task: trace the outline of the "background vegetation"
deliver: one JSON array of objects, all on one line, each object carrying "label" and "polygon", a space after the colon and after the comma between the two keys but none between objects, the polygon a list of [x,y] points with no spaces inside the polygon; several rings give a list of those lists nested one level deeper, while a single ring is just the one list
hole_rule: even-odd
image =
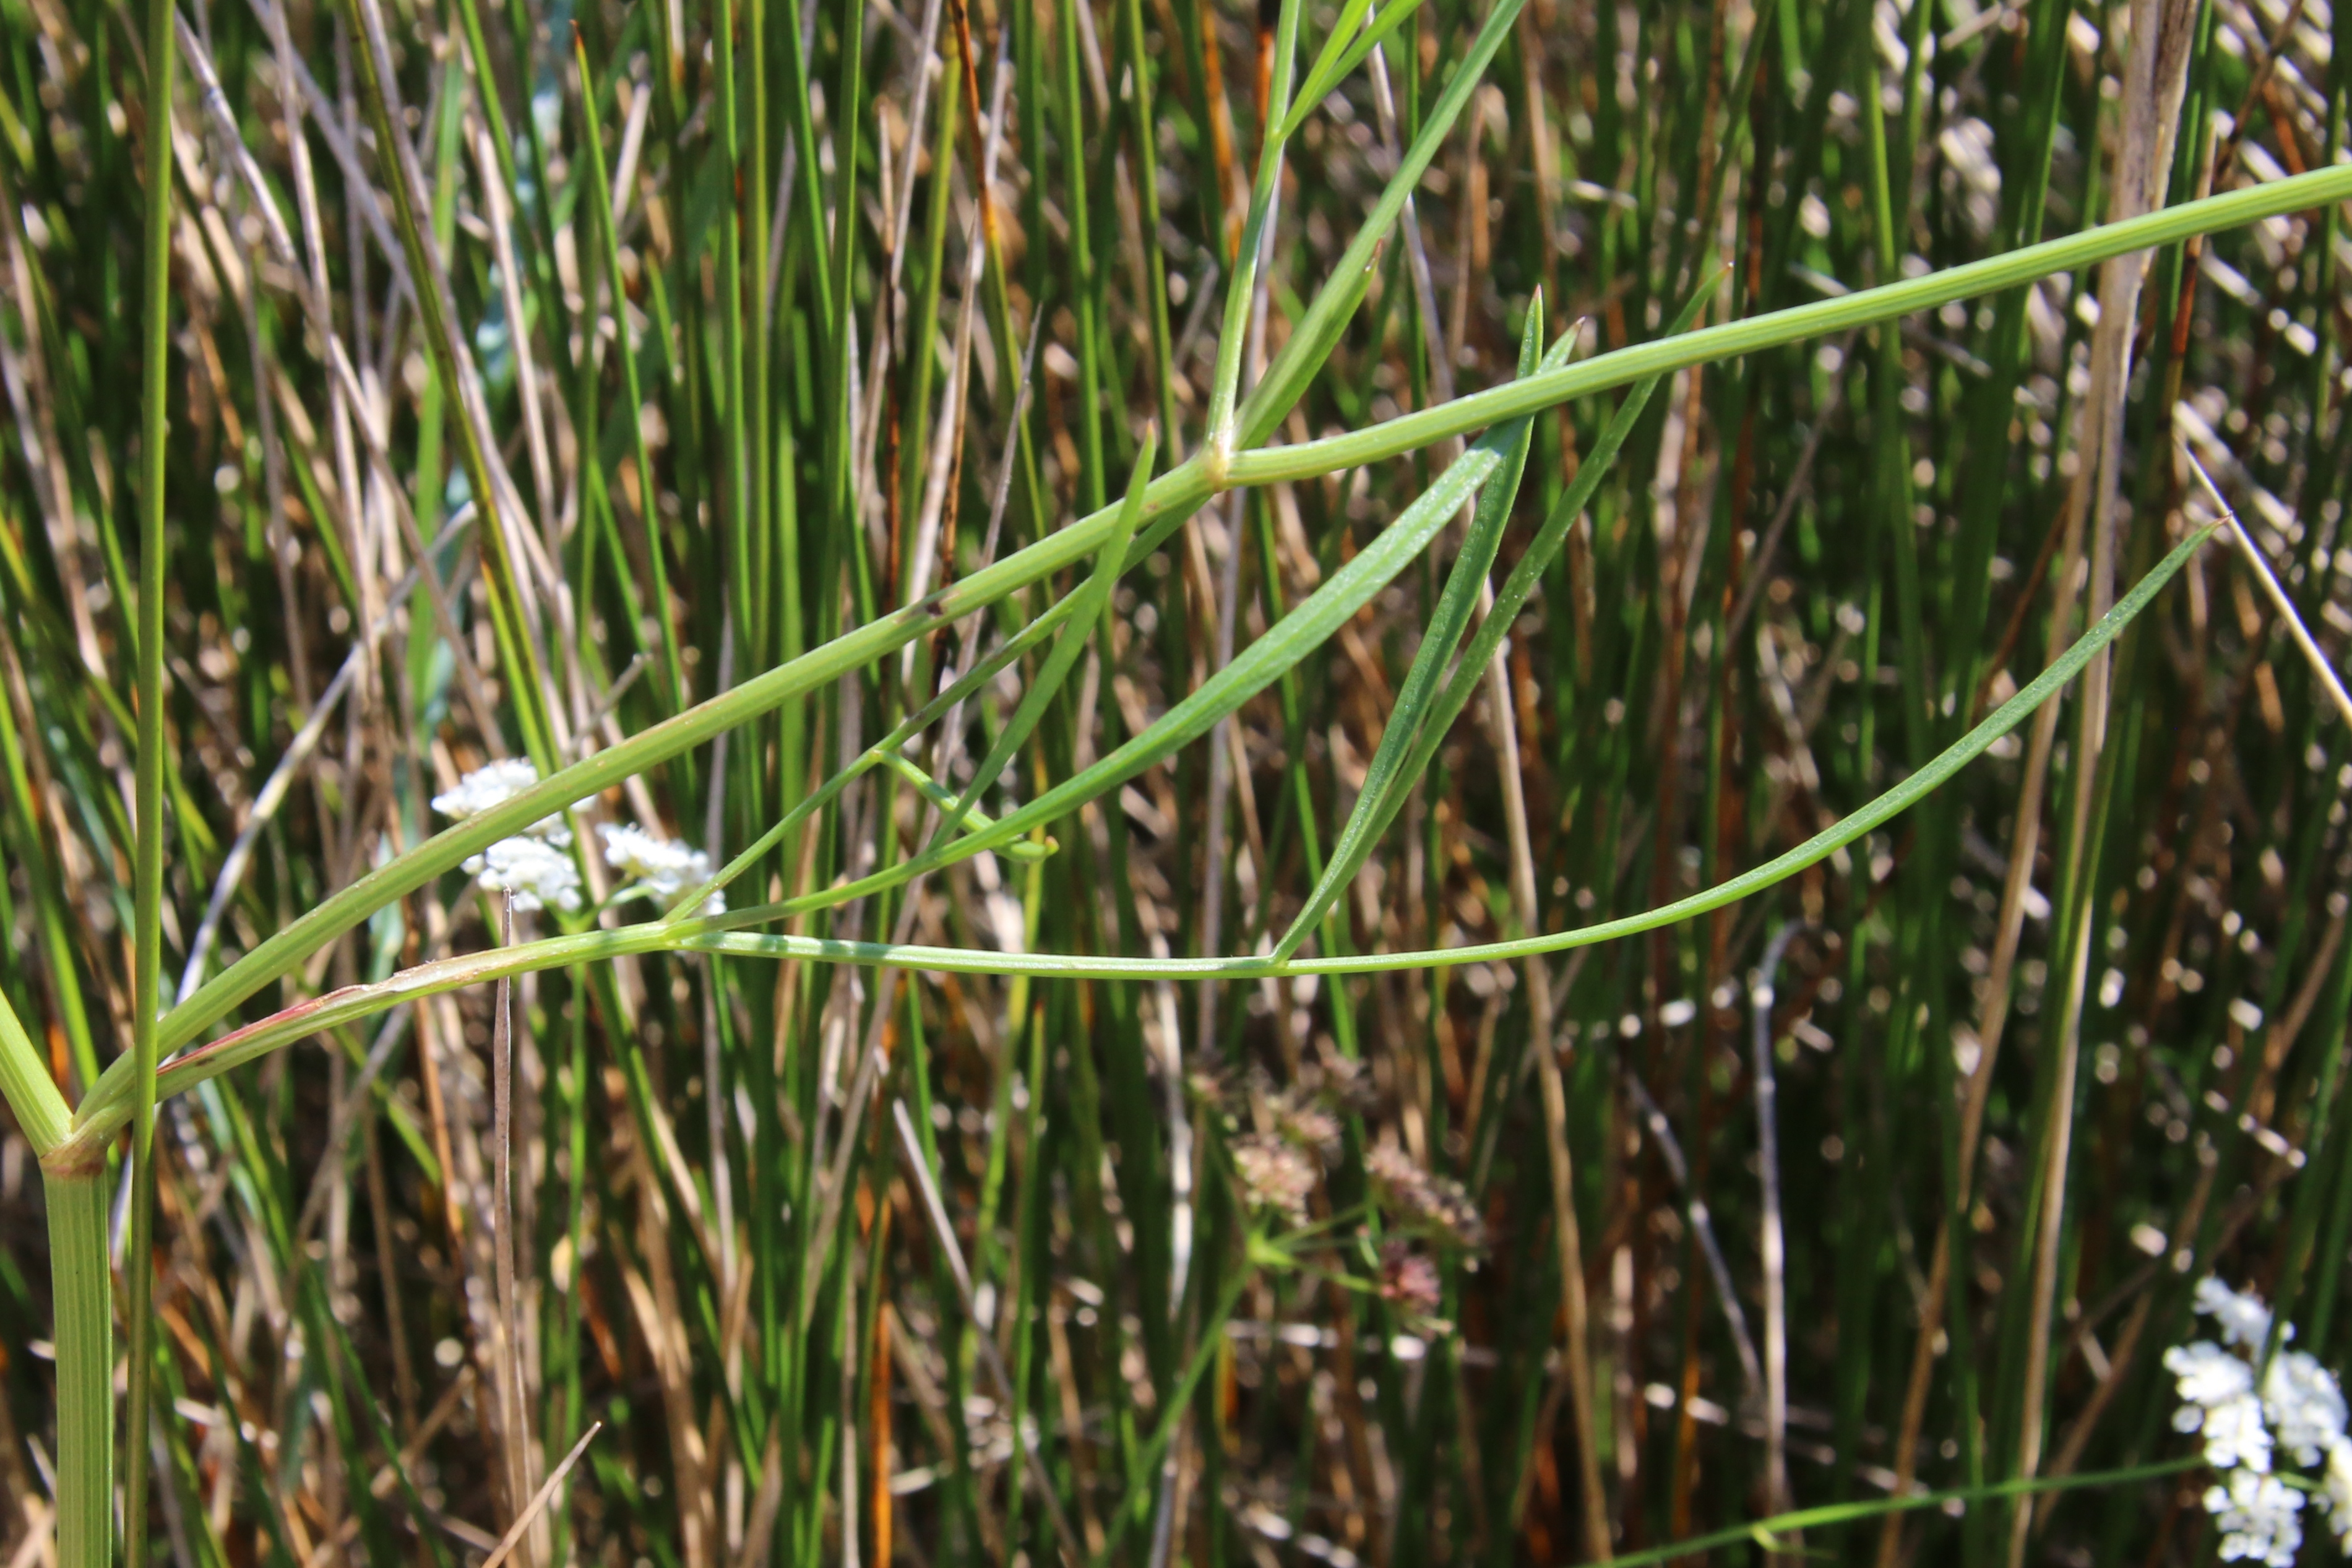
[{"label": "background vegetation", "polygon": [[[2074,691],[1908,812],[1748,901],[1570,954],[1326,977],[1083,979],[1003,972],[1015,952],[1160,958],[1273,952],[1298,920],[1307,954],[1409,952],[1595,924],[1725,883],[1895,788],[2038,672],[2212,510],[2182,456],[2206,463],[2331,657],[2351,634],[2346,240],[2332,205],[2000,293],[1706,364],[1535,415],[1523,475],[1191,743],[998,851],[779,912],[788,934],[959,948],[975,973],[704,952],[615,956],[408,1001],[205,1081],[158,1109],[151,1427],[126,1444],[152,1500],[152,1554],[182,1565],[478,1562],[593,1422],[604,1422],[520,1554],[538,1563],[1559,1562],[1635,1552],[1790,1509],[1977,1488],[1974,1501],[1718,1547],[1734,1557],[2189,1563],[2214,1550],[2162,1365],[2207,1272],[2263,1289],[2332,1365],[2352,1226],[2346,729],[2242,555],[2200,552]],[[982,569],[1195,454],[1296,331],[1425,121],[1442,140],[1328,361],[1264,435],[1294,447],[1508,381],[1564,325],[1581,355],[1842,294],[2342,160],[2352,47],[2322,0],[1674,0],[1599,5],[1424,0],[1261,155],[1322,40],[1381,14],[1189,0],[717,0],[187,1],[163,148],[147,16],[114,0],[0,0],[0,984],[71,1103],[131,1048],[138,1004],[136,606],[161,613],[160,961],[168,1001],[446,824],[431,801],[493,759],[573,763]],[[590,908],[517,915],[517,940],[619,924],[597,821],[751,858],[730,904],[793,900],[906,863],[966,784],[1000,817],[1151,727],[1381,536],[1456,455],[1444,442],[1220,496],[1089,601],[1090,559],[608,788],[572,815]],[[0,1125],[0,1552],[28,1568],[55,1553],[50,1270],[33,1144]],[[222,1026],[502,942],[502,906],[453,869],[278,976]],[[1454,551],[1492,549],[1497,584],[1557,518],[1560,535],[1458,722],[1422,721],[1473,610]],[[134,384],[151,153],[170,180],[166,446],[144,442]],[[896,764],[812,795],[979,657],[1017,654]],[[1273,192],[1255,288],[1233,289],[1253,199]],[[166,554],[141,548],[142,471],[161,473]],[[2131,1479],[2024,1500],[2003,1482],[2120,1470]],[[1385,832],[1341,835],[1365,795],[1400,806]]]}]

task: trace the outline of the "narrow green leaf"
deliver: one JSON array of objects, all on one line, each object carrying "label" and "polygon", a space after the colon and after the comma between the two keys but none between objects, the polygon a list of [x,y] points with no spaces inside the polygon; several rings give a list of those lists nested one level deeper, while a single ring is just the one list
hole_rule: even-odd
[{"label": "narrow green leaf", "polygon": [[[1517,495],[1529,444],[1530,421],[1523,418],[1505,427],[1510,446],[1496,476],[1482,489],[1472,521],[1396,699],[1354,805],[1338,837],[1320,879],[1274,951],[1278,958],[1294,953],[1362,864],[1387,822],[1383,809],[1411,746],[1422,731],[1437,683],[1461,640],[1497,551]],[[1563,363],[1573,350],[1575,333],[1564,333],[1549,353],[1538,360],[1543,316],[1540,290],[1533,298],[1524,328],[1518,369],[1522,376]]]},{"label": "narrow green leaf", "polygon": [[[895,773],[943,814],[943,830],[950,825],[961,829],[980,830],[993,825],[993,819],[974,805],[962,803],[955,792],[941,784],[901,751],[891,749],[880,752],[880,764]],[[1041,843],[1024,838],[1005,847],[1001,852],[1011,859],[1027,862],[1045,859],[1054,851],[1053,840]]]},{"label": "narrow green leaf", "polygon": [[1466,500],[1499,468],[1513,435],[1507,428],[1481,438],[1391,526],[1285,618],[1158,721],[1090,767],[1003,817],[992,828],[950,844],[936,846],[897,867],[803,897],[727,915],[729,924],[750,924],[869,895],[945,864],[1001,846],[1110,790],[1197,738],[1312,651],[1416,557]]},{"label": "narrow green leaf", "polygon": [[1286,141],[1297,132],[1299,124],[1345,75],[1338,65],[1359,33],[1372,0],[1346,0],[1299,88],[1290,112],[1275,133],[1276,140]]},{"label": "narrow green leaf", "polygon": [[972,808],[1035,727],[1093,635],[1125,563],[1128,546],[1143,512],[1144,493],[1158,450],[1159,432],[1149,430],[1138,452],[1126,495],[1088,579],[1072,596],[1068,616],[1038,675],[974,772],[971,780],[941,823],[929,848],[935,851],[951,841],[959,826],[970,821],[976,828],[985,820],[973,816]]},{"label": "narrow green leaf", "polygon": [[[1257,288],[1260,256],[1279,190],[1284,139],[1279,134],[1265,139],[1238,249],[1228,270],[1223,321],[1206,408],[1207,450],[1220,462],[1234,450],[1235,411],[1251,309]],[[1268,118],[1279,121],[1286,116],[1290,101],[1300,0],[1282,0],[1276,22],[1267,108]]]},{"label": "narrow green leaf", "polygon": [[[1468,705],[1492,657],[1611,468],[1661,379],[1653,376],[1632,389],[1509,575],[1441,696],[1416,731],[1408,759],[1391,774],[1377,800],[1368,781],[1355,815],[1365,817],[1364,832],[1353,841],[1345,877],[1333,878],[1340,851],[1324,878],[1332,896],[1345,885],[1406,803],[1412,781],[1423,776],[1458,714]],[[1687,331],[1713,294],[1716,279],[1709,279],[1694,294],[1669,329],[1669,335]],[[1294,952],[1313,926],[1302,919],[1276,948],[1278,957]]]},{"label": "narrow green leaf", "polygon": [[1404,22],[1416,14],[1422,0],[1403,0],[1381,13],[1336,57],[1333,51],[1369,5],[1369,0],[1350,0],[1349,11],[1344,14],[1277,134],[1285,142],[1297,133],[1321,101]]},{"label": "narrow green leaf", "polygon": [[1266,440],[1302,395],[1339,339],[1369,284],[1378,251],[1505,40],[1525,0],[1498,0],[1437,102],[1425,111],[1422,125],[1397,170],[1321,289],[1236,416],[1243,453]]}]

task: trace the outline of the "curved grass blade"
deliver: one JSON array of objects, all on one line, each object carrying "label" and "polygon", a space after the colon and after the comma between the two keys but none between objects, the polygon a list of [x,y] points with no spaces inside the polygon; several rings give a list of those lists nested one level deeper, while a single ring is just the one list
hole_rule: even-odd
[{"label": "curved grass blade", "polygon": [[1263,374],[1236,417],[1242,454],[1264,442],[1288,413],[1333,350],[1368,288],[1381,247],[1504,42],[1524,0],[1498,0],[1444,92],[1423,116],[1421,131],[1324,286]]},{"label": "curved grass blade", "polygon": [[[1257,293],[1258,270],[1267,226],[1275,211],[1285,138],[1280,133],[1265,139],[1239,247],[1228,269],[1225,308],[1206,412],[1204,454],[1220,466],[1235,452],[1236,403],[1251,310]],[[1282,0],[1276,28],[1267,110],[1270,119],[1282,120],[1289,110],[1300,0]]]},{"label": "curved grass blade", "polygon": [[[1295,952],[1368,856],[1391,814],[1386,805],[1407,753],[1429,718],[1428,702],[1461,640],[1496,553],[1517,492],[1529,444],[1530,422],[1522,418],[1505,427],[1510,447],[1496,477],[1482,489],[1474,517],[1391,710],[1356,803],[1335,842],[1323,873],[1296,919],[1273,951],[1283,959]],[[1567,333],[1539,362],[1537,355],[1544,320],[1540,289],[1532,300],[1524,329],[1518,370],[1522,376],[1565,363],[1574,345],[1574,333]]]},{"label": "curved grass blade", "polygon": [[1298,87],[1289,113],[1274,133],[1276,140],[1286,141],[1297,130],[1298,124],[1345,75],[1339,65],[1352,41],[1358,37],[1372,0],[1346,0],[1331,26],[1311,67]]},{"label": "curved grass blade", "polygon": [[[1631,390],[1505,582],[1445,689],[1415,734],[1408,759],[1387,778],[1377,797],[1369,778],[1355,814],[1366,818],[1363,833],[1355,836],[1356,817],[1351,816],[1349,828],[1307,907],[1275,951],[1279,958],[1295,953],[1336,894],[1353,876],[1402,807],[1412,781],[1423,775],[1436,750],[1475,690],[1493,655],[1608,472],[1662,378],[1653,376]],[[1669,328],[1669,336],[1686,331],[1714,292],[1714,279],[1696,291]]]},{"label": "curved grass blade", "polygon": [[1422,0],[1404,0],[1381,14],[1359,35],[1352,31],[1370,5],[1369,0],[1351,0],[1331,35],[1276,135],[1284,141],[1296,134],[1317,106],[1381,43],[1417,11]]},{"label": "curved grass blade", "polygon": [[2191,1455],[2111,1471],[2015,1479],[1983,1486],[1809,1508],[1611,1558],[1612,1568],[1640,1568],[1696,1555],[1717,1547],[1753,1543],[1775,1554],[1796,1554],[1792,1543],[1784,1539],[1802,1531],[1832,1527],[1913,1510],[2065,1490],[2095,1489],[2178,1475],[2202,1463],[2201,1456]]}]

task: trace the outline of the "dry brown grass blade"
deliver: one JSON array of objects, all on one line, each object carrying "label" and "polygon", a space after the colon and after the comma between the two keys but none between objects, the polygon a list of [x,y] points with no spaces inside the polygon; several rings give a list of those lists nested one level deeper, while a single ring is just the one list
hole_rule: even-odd
[{"label": "dry brown grass blade", "polygon": [[484,1563],[481,1568],[499,1568],[514,1553],[527,1533],[536,1526],[553,1496],[591,1441],[602,1431],[603,1422],[593,1421],[533,1496],[524,1512],[513,1523]]},{"label": "dry brown grass blade", "polygon": [[[1530,1039],[1540,1086],[1554,1237],[1560,1272],[1565,1364],[1577,1430],[1577,1450],[1585,1549],[1591,1562],[1606,1562],[1612,1555],[1612,1531],[1596,1438],[1599,1428],[1590,1349],[1590,1312],[1585,1291],[1583,1250],[1575,1203],[1573,1162],[1568,1138],[1566,1093],[1555,1041],[1554,1008],[1548,960],[1537,955],[1523,969],[1529,1001]],[[1533,856],[1528,833],[1517,737],[1510,705],[1500,698],[1507,679],[1499,647],[1488,671],[1487,715],[1500,762],[1510,854],[1512,898],[1522,930],[1538,930]]]},{"label": "dry brown grass blade", "polygon": [[2223,498],[2208,471],[2184,443],[2180,449],[2204,491],[2226,522],[2233,539],[2297,647],[2347,724],[2352,724],[2352,698],[2333,666],[2310,632],[2298,608],[2279,583],[2266,557],[2236,512]]},{"label": "dry brown grass blade", "polygon": [[683,1528],[680,1552],[688,1568],[706,1568],[721,1561],[710,1482],[710,1458],[694,1413],[690,1349],[685,1340],[682,1311],[667,1252],[668,1236],[658,1215],[653,1172],[640,1163],[638,1237],[651,1280],[633,1268],[624,1268],[623,1279],[638,1331],[650,1351],[660,1386]]},{"label": "dry brown grass blade", "polygon": [[[2054,1085],[2043,1127],[2042,1193],[2028,1321],[2015,1474],[2027,1479],[2040,1474],[2049,1377],[2049,1351],[2064,1230],[2084,986],[2097,912],[2092,900],[2078,893],[2074,930],[2055,933],[2064,943],[2066,1013],[2059,1022]],[[2151,257],[2145,253],[2114,258],[2102,269],[2098,321],[2092,349],[2092,390],[2084,413],[2077,485],[2076,520],[2089,513],[2091,541],[2086,624],[2105,616],[2115,599],[2125,404],[2141,289]],[[2199,10],[2197,0],[2136,0],[2111,217],[2120,221],[2157,208],[2163,203]],[[2092,862],[2092,814],[2108,720],[2111,650],[2101,649],[2083,673],[2076,742],[2069,765],[2074,785],[2064,887],[2078,889]],[[2011,1507],[2010,1568],[2021,1568],[2034,1510],[2020,1502]],[[2063,580],[2072,582],[2071,559],[2061,562]]]},{"label": "dry brown grass blade", "polygon": [[[1777,972],[1790,943],[1801,928],[1794,922],[1784,924],[1768,944],[1750,993],[1753,1094],[1758,1124],[1758,1162],[1761,1197],[1759,1243],[1764,1289],[1764,1362],[1766,1445],[1766,1513],[1778,1515],[1791,1506],[1787,1458],[1789,1405],[1786,1252],[1780,1144],[1777,1071],[1773,1063],[1772,1012]],[[1792,1542],[1801,1552],[1801,1537]]]}]

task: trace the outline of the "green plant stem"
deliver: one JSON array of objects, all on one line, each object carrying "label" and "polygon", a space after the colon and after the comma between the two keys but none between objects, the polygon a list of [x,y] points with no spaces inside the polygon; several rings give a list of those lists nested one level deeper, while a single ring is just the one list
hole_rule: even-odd
[{"label": "green plant stem", "polygon": [[[50,1242],[58,1404],[58,1561],[61,1568],[106,1568],[111,1558],[112,1494],[112,1300],[110,1279],[107,1173],[101,1149],[98,1160],[64,1168],[45,1161],[44,1187]],[[141,1447],[133,1437],[131,1471],[144,1471],[135,1461]]]},{"label": "green plant stem", "polygon": [[[751,436],[746,408],[745,320],[741,205],[744,184],[734,39],[738,25],[736,5],[721,0],[712,35],[719,127],[719,155],[728,188],[733,195],[717,226],[722,295],[719,310],[725,422],[723,452],[726,530],[740,633],[754,649],[764,644],[760,588],[764,583],[753,538],[755,526]],[[765,177],[758,158],[753,158],[748,184],[756,185]],[[751,244],[764,252],[764,235],[753,235]]]},{"label": "green plant stem", "polygon": [[589,172],[585,193],[613,298],[615,350],[619,361],[637,477],[637,502],[652,577],[651,595],[661,640],[661,675],[670,710],[681,708],[687,685],[671,605],[661,513],[656,496],[656,471],[641,414],[645,405],[636,351],[628,321],[628,301],[611,206],[595,83],[584,40],[574,27],[574,58],[583,85],[582,141],[588,153]]},{"label": "green plant stem", "polygon": [[1751,353],[2011,288],[2056,272],[2077,270],[2116,257],[2285,213],[2352,199],[2352,166],[2338,166],[2181,205],[1967,264],[1597,356],[1552,373],[1514,381],[1360,431],[1295,445],[1234,454],[1226,479],[1235,486],[1303,480],[1390,458],[1627,382]]},{"label": "green plant stem", "polygon": [[[1511,961],[1611,941],[1675,925],[1762,891],[1878,828],[1935,789],[2054,695],[2137,616],[2214,531],[2215,524],[2184,540],[2097,624],[2023,689],[1904,783],[1789,851],[1725,883],[1642,913],[1574,930],[1462,947],[1276,961],[1268,958],[1141,959],[1096,954],[1025,953],[748,932],[728,929],[746,913],[590,931],[417,965],[374,984],[351,986],[298,1005],[170,1063],[158,1079],[162,1093],[176,1093],[312,1034],[431,994],[525,973],[638,953],[680,950],[753,957],[880,965],[930,972],[1108,979],[1218,978],[1231,980],[1307,974],[1355,973]],[[84,1159],[102,1147],[128,1121],[130,1082],[111,1068],[76,1113],[70,1133],[52,1158]],[[1029,814],[1022,810],[958,845],[977,844]]]},{"label": "green plant stem", "polygon": [[[1116,511],[1105,508],[899,611],[877,618],[554,775],[498,807],[464,821],[347,887],[259,944],[171,1013],[158,1032],[161,1049],[189,1044],[245,997],[296,968],[321,945],[501,837],[832,680],[1095,552],[1116,523]],[[1301,479],[1379,459],[1515,415],[1674,370],[2015,286],[2049,272],[2077,268],[2114,255],[2352,195],[2352,167],[2330,169],[2179,206],[1991,260],[1609,353],[1346,437],[1236,456],[1231,467],[1234,483]],[[1168,528],[1213,493],[1197,458],[1160,477],[1146,491],[1144,525],[1127,559],[1131,567],[1159,547]],[[1379,955],[1354,963],[1407,968],[1402,955]],[[77,1117],[77,1131],[95,1107],[88,1103]],[[990,847],[976,836],[971,850]]]},{"label": "green plant stem", "polygon": [[0,1097],[4,1097],[37,1157],[45,1156],[66,1139],[72,1113],[49,1076],[47,1067],[4,994],[0,995]]},{"label": "green plant stem", "polygon": [[2014,1480],[1979,1487],[1801,1510],[1613,1557],[1611,1568],[1639,1568],[1697,1554],[1720,1546],[1753,1543],[1770,1551],[1789,1549],[1779,1538],[1807,1530],[1856,1522],[1890,1514],[1939,1507],[1951,1502],[1969,1503],[2058,1491],[2121,1485],[2180,1474],[2204,1462],[2200,1454],[2110,1471]]},{"label": "green plant stem", "polygon": [[[176,47],[172,0],[149,0],[145,47],[148,63],[142,299],[143,344],[134,788],[132,1035],[133,1189],[125,1259],[129,1358],[124,1548],[129,1564],[144,1563],[148,1493],[143,1459],[152,1394],[152,1246],[155,1183],[152,1157],[161,984],[164,775],[178,759],[166,753],[163,707],[166,576],[165,531],[171,289],[171,123]],[[97,1326],[96,1388],[88,1365],[68,1370],[60,1347],[60,1420],[72,1419],[102,1453],[110,1440],[110,1351],[105,1342],[111,1305],[108,1291],[103,1163],[85,1181],[93,1193],[75,1192],[66,1218],[52,1217],[53,1237],[70,1226],[69,1243],[56,1253],[58,1335],[68,1320],[68,1273],[96,1268],[96,1283],[79,1277],[71,1282],[85,1334]],[[110,1489],[101,1485],[95,1496],[60,1501],[67,1513],[98,1508],[97,1532],[81,1537],[82,1555],[62,1549],[63,1568],[105,1563],[105,1511],[110,1509]],[[96,1258],[88,1255],[89,1224],[78,1212],[84,1204],[96,1205]],[[94,1399],[104,1413],[75,1408]]]}]

